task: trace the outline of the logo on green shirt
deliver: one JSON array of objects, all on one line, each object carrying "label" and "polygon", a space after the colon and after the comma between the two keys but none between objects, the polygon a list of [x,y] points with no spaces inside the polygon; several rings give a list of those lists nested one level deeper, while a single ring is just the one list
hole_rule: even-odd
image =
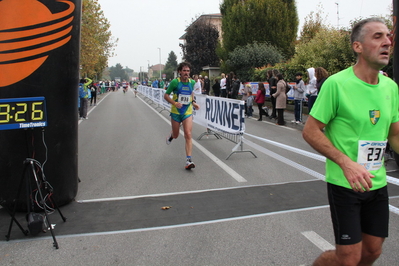
[{"label": "logo on green shirt", "polygon": [[370,120],[373,125],[376,125],[379,120],[380,116],[380,111],[378,110],[370,110],[369,113]]}]

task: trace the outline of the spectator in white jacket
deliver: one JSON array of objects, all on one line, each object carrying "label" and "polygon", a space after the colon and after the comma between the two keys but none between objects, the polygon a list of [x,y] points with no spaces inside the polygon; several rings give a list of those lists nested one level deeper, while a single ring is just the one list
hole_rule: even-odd
[{"label": "spectator in white jacket", "polygon": [[309,83],[307,87],[308,89],[307,97],[308,99],[308,111],[310,114],[311,108],[312,110],[313,105],[316,100],[318,92],[317,87],[317,80],[315,76],[315,70],[313,67],[306,70],[308,71]]}]

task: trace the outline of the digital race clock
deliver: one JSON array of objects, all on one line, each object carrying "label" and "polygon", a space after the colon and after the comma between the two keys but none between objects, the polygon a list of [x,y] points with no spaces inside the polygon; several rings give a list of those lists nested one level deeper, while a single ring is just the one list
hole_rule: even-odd
[{"label": "digital race clock", "polygon": [[47,127],[47,116],[45,98],[43,97],[28,97],[26,98],[12,98],[0,99],[0,130],[17,129],[31,128],[38,127]]}]

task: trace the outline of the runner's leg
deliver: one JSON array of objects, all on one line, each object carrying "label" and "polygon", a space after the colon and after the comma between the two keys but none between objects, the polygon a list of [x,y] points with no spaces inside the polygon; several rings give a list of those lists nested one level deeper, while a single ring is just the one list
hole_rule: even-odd
[{"label": "runner's leg", "polygon": [[180,123],[176,121],[171,118],[172,131],[171,134],[174,139],[175,139],[179,136],[180,124]]},{"label": "runner's leg", "polygon": [[186,154],[187,156],[191,156],[192,152],[192,122],[193,117],[191,116],[187,118],[182,122],[184,131],[185,143],[186,141],[185,146]]}]

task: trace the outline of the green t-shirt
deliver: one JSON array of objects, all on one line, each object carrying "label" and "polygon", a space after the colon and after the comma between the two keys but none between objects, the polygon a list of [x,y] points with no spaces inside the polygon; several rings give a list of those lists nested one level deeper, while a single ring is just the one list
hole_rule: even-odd
[{"label": "green t-shirt", "polygon": [[[379,83],[376,85],[372,85],[365,82],[356,77],[352,66],[328,78],[324,83],[310,114],[312,116],[326,125],[325,130],[325,134],[335,147],[356,162],[361,162],[366,168],[373,163],[378,165],[373,169],[368,170],[375,176],[372,180],[373,185],[372,190],[386,186],[386,171],[383,160],[384,151],[385,145],[382,143],[387,140],[391,123],[399,122],[398,111],[398,87],[394,81],[379,73]],[[327,158],[326,167],[326,181],[330,183],[348,188],[351,188],[340,167],[332,161]],[[383,161],[378,162],[378,158]],[[367,146],[365,149],[361,146]],[[382,151],[379,147],[383,147]]]}]

